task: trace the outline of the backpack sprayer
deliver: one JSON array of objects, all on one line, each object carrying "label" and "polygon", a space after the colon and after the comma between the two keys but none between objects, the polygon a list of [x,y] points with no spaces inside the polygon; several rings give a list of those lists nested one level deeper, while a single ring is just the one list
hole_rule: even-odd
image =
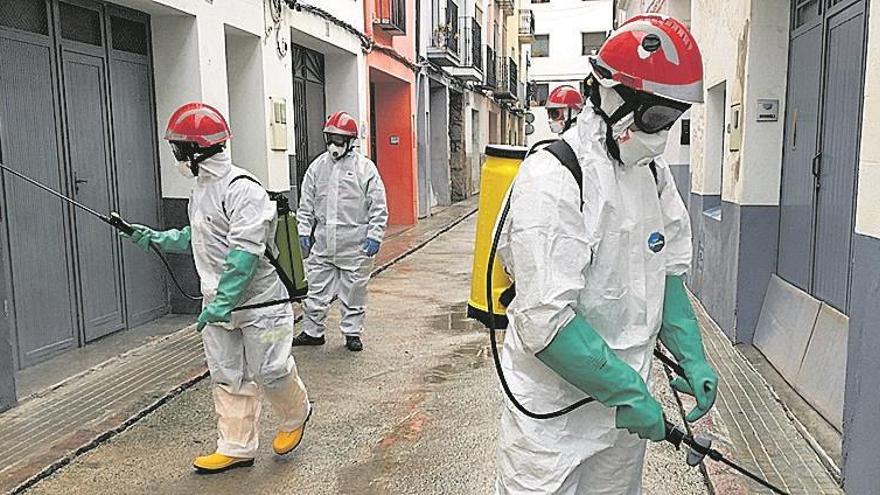
[{"label": "backpack sprayer", "polygon": [[[530,411],[515,398],[504,375],[499,355],[496,332],[500,319],[503,328],[507,326],[506,315],[495,313],[494,303],[496,299],[507,307],[515,295],[513,284],[501,291],[493,290],[493,279],[504,277],[503,270],[496,270],[496,253],[502,230],[510,210],[509,197],[496,188],[485,187],[492,180],[499,181],[508,186],[513,180],[519,164],[507,163],[493,164],[487,163],[483,173],[484,181],[482,189],[487,196],[481,196],[480,212],[484,214],[478,218],[478,239],[476,243],[478,250],[488,250],[485,268],[485,292],[481,293],[476,275],[480,265],[480,251],[475,256],[474,283],[472,289],[472,298],[469,302],[469,315],[485,324],[489,330],[492,354],[496,372],[505,395],[519,412],[533,419],[549,419],[562,416],[597,400],[588,396],[557,411],[542,413]],[[726,457],[712,447],[712,440],[704,436],[691,436],[683,428],[665,420],[666,434],[664,440],[679,449],[684,445],[688,450],[686,462],[691,466],[697,466],[707,458],[726,465],[777,494],[788,495],[785,491]],[[531,154],[540,146],[552,143],[547,149],[571,172],[580,187],[581,173],[575,157],[573,164],[570,155],[556,145],[561,140],[546,140],[535,144],[529,150],[494,147],[498,149],[487,149],[487,156],[501,158],[500,162],[520,161]],[[685,377],[683,369],[658,348],[654,352],[654,356],[679,376]],[[496,218],[492,228],[491,242],[487,245],[484,239],[479,239],[482,226]],[[473,296],[485,297],[485,302]]]}]

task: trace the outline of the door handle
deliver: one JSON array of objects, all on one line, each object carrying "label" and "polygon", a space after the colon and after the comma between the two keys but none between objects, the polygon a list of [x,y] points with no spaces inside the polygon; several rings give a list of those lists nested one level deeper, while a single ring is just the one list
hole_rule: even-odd
[{"label": "door handle", "polygon": [[821,170],[821,160],[822,152],[820,151],[813,156],[811,167],[811,171],[816,181],[816,186],[817,190],[820,186]]},{"label": "door handle", "polygon": [[79,188],[80,184],[83,184],[88,183],[88,179],[81,179],[75,171],[74,174],[74,182],[75,192],[79,194]]}]

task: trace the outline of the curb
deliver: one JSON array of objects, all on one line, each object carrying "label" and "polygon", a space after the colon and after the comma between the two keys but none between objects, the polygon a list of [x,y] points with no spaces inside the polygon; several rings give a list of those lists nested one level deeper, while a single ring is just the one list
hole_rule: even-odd
[{"label": "curb", "polygon": [[[8,495],[19,495],[69,464],[82,455],[96,448],[117,435],[124,432],[162,406],[208,377],[209,371],[205,370],[183,382],[131,416],[116,427],[102,433],[83,445],[68,453],[12,489]],[[398,255],[384,262],[372,271],[370,277],[372,278],[387,270],[400,261],[415,253],[440,236],[461,224],[477,212],[477,208],[473,207],[442,227],[431,233],[423,240],[409,247]],[[130,349],[99,364],[65,379],[44,389],[27,396],[24,400],[43,396],[66,385],[75,379],[95,372],[120,359],[147,346],[152,346],[179,333],[194,327],[190,325],[176,332],[167,335],[138,347]],[[295,316],[296,323],[302,319],[302,312]]]}]

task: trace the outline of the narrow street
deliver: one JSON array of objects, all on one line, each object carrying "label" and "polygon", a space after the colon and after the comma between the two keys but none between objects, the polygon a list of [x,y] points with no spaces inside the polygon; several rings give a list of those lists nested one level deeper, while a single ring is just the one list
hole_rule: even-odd
[{"label": "narrow street", "polygon": [[[325,347],[295,349],[298,366],[316,407],[302,447],[286,458],[278,458],[270,451],[274,420],[266,403],[262,424],[261,451],[253,468],[245,468],[214,476],[197,476],[189,465],[194,456],[213,449],[215,440],[214,415],[208,379],[201,381],[124,432],[80,457],[27,491],[33,494],[98,493],[153,494],[361,494],[485,494],[493,492],[495,442],[501,399],[485,331],[464,316],[468,292],[475,216],[471,217],[378,275],[371,284],[365,351],[354,355],[343,348],[341,335],[330,331]],[[685,454],[663,444],[650,447],[645,473],[645,494],[707,494],[701,471],[684,464]],[[654,375],[658,396],[664,400],[669,418],[681,418],[659,367]]]}]

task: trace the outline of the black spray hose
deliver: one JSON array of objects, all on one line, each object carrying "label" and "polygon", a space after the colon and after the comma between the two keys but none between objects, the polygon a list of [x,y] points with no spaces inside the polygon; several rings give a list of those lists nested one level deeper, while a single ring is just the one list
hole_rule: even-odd
[{"label": "black spray hose", "polygon": [[780,495],[788,495],[788,493],[775,486],[768,481],[753,473],[731,460],[726,458],[723,454],[711,447],[711,439],[703,437],[693,437],[677,426],[666,420],[666,436],[664,440],[679,448],[683,444],[689,448],[687,463],[692,466],[695,466],[702,462],[705,457],[708,457],[714,461],[722,463],[730,467],[739,473],[746,476],[752,480]]},{"label": "black spray hose", "polygon": [[[511,209],[509,193],[495,227],[489,254],[486,276],[486,292],[491,350],[497,375],[506,396],[518,411],[530,418],[544,420],[562,416],[596,400],[592,397],[587,397],[556,411],[545,413],[536,413],[523,406],[514,396],[504,375],[497,345],[496,331],[497,327],[493,305],[493,293],[492,282],[494,264],[503,226]],[[780,495],[788,495],[787,493],[752,472],[730,460],[716,450],[711,448],[711,439],[700,437],[694,438],[679,427],[665,419],[666,431],[665,440],[678,448],[684,443],[690,450],[687,461],[690,466],[697,466],[707,456],[712,460],[723,463],[765,487]],[[686,376],[680,365],[657,348],[653,354],[665,365],[681,376]],[[538,142],[530,149],[526,156],[530,155],[536,147],[553,140]]]},{"label": "black spray hose", "polygon": [[[540,413],[530,411],[518,401],[512,392],[504,375],[498,350],[496,331],[497,327],[493,305],[494,297],[492,283],[494,265],[497,251],[497,247],[501,237],[502,229],[510,210],[510,199],[509,194],[495,227],[489,254],[487,271],[486,275],[487,309],[489,320],[491,349],[496,371],[504,393],[518,411],[530,418],[537,419],[550,419],[562,416],[596,400],[592,397],[587,397],[566,407],[552,412]],[[532,145],[526,154],[527,158],[540,146],[553,143],[557,139],[546,139]]]}]

